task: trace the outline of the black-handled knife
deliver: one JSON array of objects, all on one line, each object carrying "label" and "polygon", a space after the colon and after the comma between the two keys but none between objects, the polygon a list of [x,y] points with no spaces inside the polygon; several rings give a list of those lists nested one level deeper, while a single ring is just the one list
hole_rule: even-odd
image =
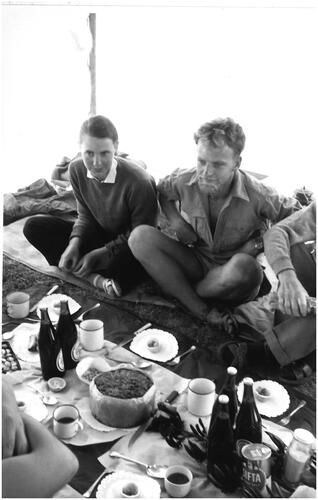
[{"label": "black-handled knife", "polygon": [[134,443],[138,438],[140,436],[146,431],[161,410],[175,414],[177,411],[175,407],[170,404],[180,395],[177,390],[173,390],[167,397],[164,401],[159,402],[156,410],[144,423],[140,425],[132,435],[128,443],[128,449],[131,448]]}]

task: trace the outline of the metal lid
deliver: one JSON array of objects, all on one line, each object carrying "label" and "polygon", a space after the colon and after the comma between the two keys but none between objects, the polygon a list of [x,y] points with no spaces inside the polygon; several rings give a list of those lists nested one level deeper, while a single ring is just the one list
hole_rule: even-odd
[{"label": "metal lid", "polygon": [[230,375],[236,375],[237,373],[237,369],[234,367],[231,366],[227,368],[227,373]]},{"label": "metal lid", "polygon": [[271,455],[271,449],[267,446],[261,443],[254,443],[250,444],[247,444],[242,448],[241,453],[244,458],[251,460],[264,460],[268,459]]},{"label": "metal lid", "polygon": [[307,430],[300,428],[298,428],[294,430],[293,437],[299,441],[305,444],[309,445],[313,444],[313,443],[315,439],[312,433]]},{"label": "metal lid", "polygon": [[223,394],[218,397],[218,401],[222,404],[226,404],[229,403],[229,397],[226,395]]},{"label": "metal lid", "polygon": [[254,382],[252,378],[250,377],[246,377],[243,379],[243,383],[249,385],[253,385],[253,381]]}]

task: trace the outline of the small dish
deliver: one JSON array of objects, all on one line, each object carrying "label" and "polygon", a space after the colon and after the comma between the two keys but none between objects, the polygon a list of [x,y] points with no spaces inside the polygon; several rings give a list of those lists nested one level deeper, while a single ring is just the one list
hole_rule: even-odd
[{"label": "small dish", "polygon": [[[136,335],[132,341],[130,346],[130,350],[135,353],[144,358],[152,360],[161,362],[165,362],[177,356],[179,348],[177,340],[171,333],[162,330],[156,329],[148,329],[143,331]],[[147,344],[148,344],[149,340],[152,340],[155,339],[160,343],[160,349],[156,352],[151,352]]]},{"label": "small dish", "polygon": [[123,471],[116,471],[104,478],[99,485],[96,492],[96,498],[102,499],[111,498],[122,498],[121,492],[124,485],[128,483],[133,483],[137,485],[139,492],[139,498],[153,499],[160,498],[161,489],[159,484],[156,480],[149,477],[134,473]]},{"label": "small dish", "polygon": [[139,496],[139,490],[138,485],[134,482],[130,481],[123,485],[123,486],[120,493],[121,493],[121,496],[125,498],[138,498]]},{"label": "small dish", "polygon": [[76,368],[76,372],[79,379],[83,382],[89,385],[91,381],[97,375],[103,372],[105,372],[111,369],[110,365],[107,362],[104,358],[100,357],[85,357],[77,364]]},{"label": "small dish", "polygon": [[63,378],[59,377],[53,377],[49,379],[47,383],[50,390],[51,390],[54,392],[58,392],[62,390],[66,387],[66,382]]},{"label": "small dish", "polygon": [[[255,381],[253,386],[253,390],[255,397],[255,402],[260,415],[267,417],[273,418],[278,416],[282,414],[289,408],[290,402],[290,398],[288,393],[286,389],[280,384],[275,381],[271,380],[262,380],[260,381]],[[271,396],[265,400],[258,399],[256,395],[255,388],[258,385],[267,389]],[[241,402],[243,397],[244,387],[243,381],[238,385],[237,392],[239,402]]]},{"label": "small dish", "polygon": [[160,344],[156,337],[152,337],[154,338],[150,338],[147,342],[147,348],[148,348],[150,352],[155,353],[159,351],[160,349]]},{"label": "small dish", "polygon": [[259,381],[254,383],[254,387],[253,388],[255,396],[256,399],[262,402],[266,402],[270,400],[272,396],[272,394],[269,388],[264,385]]},{"label": "small dish", "polygon": [[17,404],[18,408],[21,412],[25,412],[26,408],[26,404],[25,401],[20,400],[16,402],[18,403]]}]

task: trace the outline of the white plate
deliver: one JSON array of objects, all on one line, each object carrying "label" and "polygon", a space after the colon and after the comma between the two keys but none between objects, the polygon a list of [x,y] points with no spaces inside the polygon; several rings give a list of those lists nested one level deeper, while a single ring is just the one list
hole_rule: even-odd
[{"label": "white plate", "polygon": [[33,334],[38,334],[40,326],[40,324],[31,324],[23,323],[14,330],[14,336],[11,342],[12,348],[18,358],[23,361],[40,365],[40,359],[38,351],[34,352],[29,351],[28,348],[30,336]]},{"label": "white plate", "polygon": [[102,480],[96,491],[96,498],[104,499],[107,498],[122,498],[121,491],[126,484],[132,482],[137,485],[140,492],[138,498],[145,498],[149,499],[160,498],[160,493],[161,491],[159,483],[155,480],[147,476],[137,474],[130,472],[118,471],[109,475]]},{"label": "white plate", "polygon": [[[175,357],[178,353],[179,348],[178,343],[176,339],[172,334],[162,330],[156,329],[148,329],[144,331],[136,335],[136,336],[131,343],[130,350],[142,357],[156,361],[165,362]],[[150,339],[156,339],[159,343],[159,350],[156,352],[151,352],[147,346]]]},{"label": "white plate", "polygon": [[[276,417],[282,414],[289,408],[290,402],[290,398],[288,393],[284,387],[280,384],[275,381],[269,380],[261,380],[254,383],[263,387],[267,388],[271,395],[269,399],[265,401],[258,400],[254,390],[254,392],[256,405],[258,410],[261,415],[269,417]],[[244,386],[243,381],[238,385],[237,393],[239,401],[241,402],[243,397]]]},{"label": "white plate", "polygon": [[80,412],[82,418],[86,423],[88,425],[92,428],[98,431],[105,432],[118,431],[118,430],[122,431],[126,431],[129,433],[137,429],[138,426],[124,429],[120,428],[111,427],[104,424],[100,422],[92,415],[89,404],[89,397],[84,397],[77,402],[77,406]]},{"label": "white plate", "polygon": [[19,385],[20,386],[14,386],[14,390],[15,396],[17,401],[23,401],[25,404],[25,408],[24,412],[37,420],[41,422],[48,414],[48,410],[38,395],[32,391],[29,387]]},{"label": "white plate", "polygon": [[87,356],[89,357],[85,357],[77,364],[76,369],[76,371],[77,375],[81,381],[89,385],[90,381],[83,377],[84,373],[90,368],[94,368],[98,370],[100,373],[105,372],[111,369],[110,365],[107,362],[104,358],[100,357],[93,357]]},{"label": "white plate", "polygon": [[67,300],[69,306],[70,314],[73,314],[79,310],[81,306],[72,298],[64,294],[53,294],[44,297],[38,304],[37,309],[37,314],[40,319],[41,315],[40,308],[47,307],[50,318],[53,323],[57,322],[59,318],[59,314],[54,307],[54,304],[58,303],[62,300]]}]

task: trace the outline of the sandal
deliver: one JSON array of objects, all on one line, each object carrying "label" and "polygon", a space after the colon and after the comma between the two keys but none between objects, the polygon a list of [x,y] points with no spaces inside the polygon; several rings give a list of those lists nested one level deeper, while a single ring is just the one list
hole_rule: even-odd
[{"label": "sandal", "polygon": [[115,280],[110,278],[105,278],[103,282],[103,289],[108,298],[118,298],[122,296],[122,291],[118,281]]},{"label": "sandal", "polygon": [[242,372],[246,367],[247,342],[241,342],[237,340],[230,340],[220,345],[217,351],[217,355],[219,360],[223,365],[228,366],[232,366],[237,368],[238,372]]},{"label": "sandal", "polygon": [[295,362],[285,367],[282,367],[277,377],[277,378],[281,383],[289,385],[296,386],[300,385],[312,379],[314,375],[313,369],[305,362]]}]

